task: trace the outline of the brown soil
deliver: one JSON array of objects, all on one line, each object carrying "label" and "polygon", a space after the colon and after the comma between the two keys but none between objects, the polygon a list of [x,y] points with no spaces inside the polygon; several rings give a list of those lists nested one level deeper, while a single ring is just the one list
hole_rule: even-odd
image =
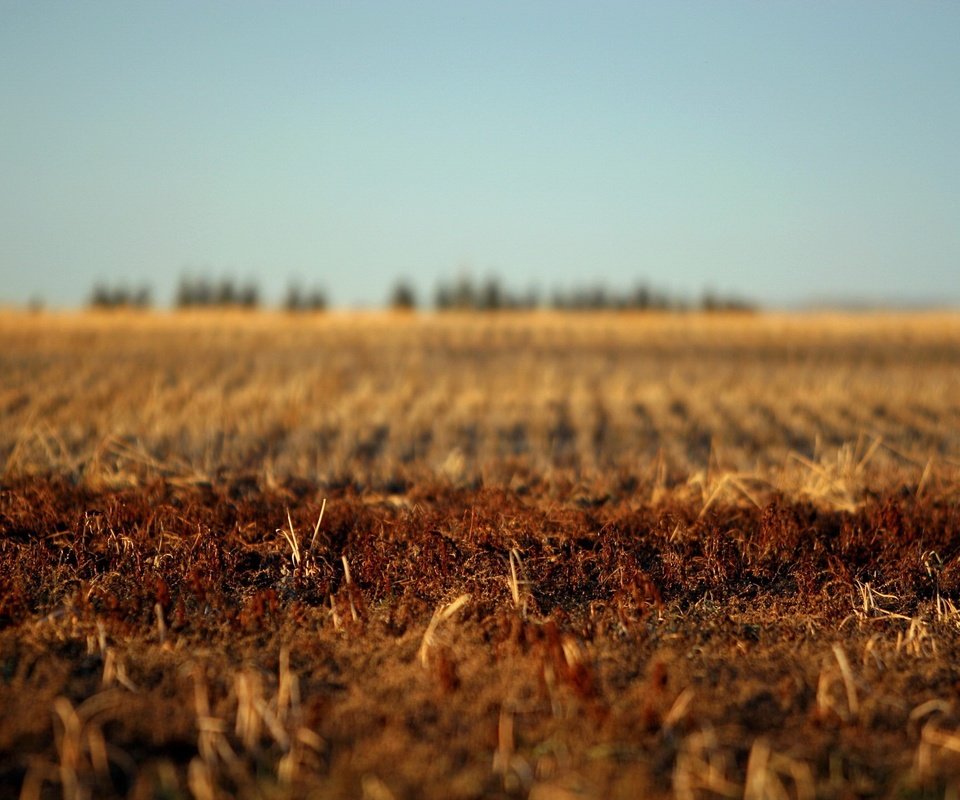
[{"label": "brown soil", "polygon": [[414,483],[395,495],[287,481],[226,480],[192,487],[160,479],[130,490],[101,489],[50,475],[5,479],[0,506],[0,795],[28,797],[516,797],[903,797],[942,796],[960,776],[960,613],[949,599],[960,595],[960,509],[954,496],[897,490],[866,496],[855,510],[843,511],[775,495],[761,508],[685,500],[639,501],[630,487],[594,496],[580,486],[532,482],[509,488],[460,488],[443,481]]}]

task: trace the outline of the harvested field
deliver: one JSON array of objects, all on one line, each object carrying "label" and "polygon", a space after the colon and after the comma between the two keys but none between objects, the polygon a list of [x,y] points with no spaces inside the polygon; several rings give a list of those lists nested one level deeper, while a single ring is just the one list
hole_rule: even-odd
[{"label": "harvested field", "polygon": [[0,797],[304,797],[755,798],[940,797],[960,789],[960,318],[951,315],[849,316],[330,315],[304,318],[251,314],[30,316],[9,313],[0,317]]}]

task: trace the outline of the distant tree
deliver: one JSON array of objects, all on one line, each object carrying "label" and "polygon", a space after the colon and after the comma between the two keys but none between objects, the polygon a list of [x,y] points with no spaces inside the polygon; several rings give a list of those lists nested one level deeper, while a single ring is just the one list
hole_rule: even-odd
[{"label": "distant tree", "polygon": [[318,312],[325,311],[328,306],[328,301],[326,293],[322,288],[315,288],[309,295],[307,299],[307,308],[311,311]]},{"label": "distant tree", "polygon": [[464,275],[459,279],[452,292],[451,307],[460,310],[472,310],[478,307],[477,293],[474,287],[472,279],[468,276]]},{"label": "distant tree", "polygon": [[648,310],[651,306],[651,293],[647,285],[641,284],[634,290],[629,306],[636,310]]},{"label": "distant tree", "polygon": [[175,307],[183,309],[189,307],[193,304],[193,281],[185,276],[181,276],[176,289],[174,300]]},{"label": "distant tree", "polygon": [[131,302],[134,307],[140,309],[148,309],[152,304],[152,292],[149,286],[145,285],[141,285],[134,292],[131,297]]},{"label": "distant tree", "polygon": [[243,285],[238,291],[236,298],[236,303],[242,308],[250,310],[256,309],[260,304],[260,292],[259,287],[252,281]]},{"label": "distant tree", "polygon": [[208,307],[212,305],[216,302],[216,288],[210,281],[204,278],[199,278],[194,285],[194,292],[193,305],[200,307]]},{"label": "distant tree", "polygon": [[389,305],[391,309],[399,311],[412,311],[417,307],[417,303],[415,291],[408,282],[402,280],[397,282],[392,291],[390,296]]},{"label": "distant tree", "polygon": [[447,284],[441,282],[436,289],[434,304],[437,311],[443,311],[448,310],[452,307],[453,297],[452,292]]},{"label": "distant tree", "polygon": [[134,295],[131,289],[127,286],[121,284],[113,289],[112,300],[112,306],[119,309],[126,308],[130,308],[134,307]]},{"label": "distant tree", "polygon": [[215,290],[212,304],[224,307],[234,306],[239,304],[240,298],[240,291],[232,278],[227,277],[221,279]]},{"label": "distant tree", "polygon": [[92,308],[99,309],[103,309],[111,307],[112,296],[111,291],[103,282],[97,282],[94,286],[90,297],[89,304]]},{"label": "distant tree", "polygon": [[584,294],[584,305],[587,310],[603,310],[607,308],[612,304],[606,289],[602,286],[598,285],[590,289],[586,290]]},{"label": "distant tree", "polygon": [[283,306],[286,311],[291,312],[296,312],[304,310],[306,303],[302,288],[297,283],[291,283],[288,287]]},{"label": "distant tree", "polygon": [[507,303],[507,298],[497,278],[491,277],[484,285],[482,289],[479,293],[478,304],[480,310],[489,311],[496,311],[502,309]]}]

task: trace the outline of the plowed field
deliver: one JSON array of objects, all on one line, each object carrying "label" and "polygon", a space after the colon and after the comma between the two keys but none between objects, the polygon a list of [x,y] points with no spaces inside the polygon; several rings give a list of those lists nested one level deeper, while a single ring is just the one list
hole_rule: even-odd
[{"label": "plowed field", "polygon": [[0,323],[0,797],[190,797],[538,798],[675,797],[813,798],[957,796],[960,761],[960,318],[948,315],[757,316],[479,315],[8,315]]}]

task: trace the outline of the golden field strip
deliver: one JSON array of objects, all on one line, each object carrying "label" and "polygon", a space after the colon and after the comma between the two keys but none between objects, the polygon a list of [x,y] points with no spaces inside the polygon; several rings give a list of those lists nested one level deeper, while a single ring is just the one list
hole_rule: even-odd
[{"label": "golden field strip", "polygon": [[861,490],[953,480],[960,463],[960,316],[948,314],[670,315],[587,314],[411,315],[330,313],[318,316],[205,312],[193,314],[1,314],[0,322],[0,467],[6,476],[50,471],[116,487],[152,476],[201,481],[242,474],[268,481],[293,476],[325,484],[351,483],[388,489],[437,476],[459,483],[515,486],[534,479],[573,481],[591,492],[635,486],[642,496],[688,484],[719,499],[744,498],[769,490],[822,494],[849,506]]}]

